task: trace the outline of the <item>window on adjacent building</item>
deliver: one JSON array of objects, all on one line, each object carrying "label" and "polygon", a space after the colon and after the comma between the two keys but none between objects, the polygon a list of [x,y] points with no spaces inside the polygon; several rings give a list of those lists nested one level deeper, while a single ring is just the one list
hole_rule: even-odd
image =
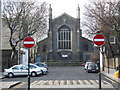
[{"label": "window on adjacent building", "polygon": [[116,37],[112,36],[110,38],[110,44],[115,44],[115,38]]},{"label": "window on adjacent building", "polygon": [[63,26],[59,28],[58,33],[58,49],[61,50],[70,50],[71,48],[71,30],[69,29],[70,28],[64,25]]}]

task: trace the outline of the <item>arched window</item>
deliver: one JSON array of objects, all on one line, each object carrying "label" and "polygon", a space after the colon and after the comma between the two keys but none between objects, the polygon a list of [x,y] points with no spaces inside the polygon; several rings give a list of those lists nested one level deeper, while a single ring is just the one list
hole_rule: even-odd
[{"label": "arched window", "polygon": [[70,50],[71,48],[71,30],[69,29],[70,28],[65,25],[61,26],[58,30],[58,49],[61,50]]}]

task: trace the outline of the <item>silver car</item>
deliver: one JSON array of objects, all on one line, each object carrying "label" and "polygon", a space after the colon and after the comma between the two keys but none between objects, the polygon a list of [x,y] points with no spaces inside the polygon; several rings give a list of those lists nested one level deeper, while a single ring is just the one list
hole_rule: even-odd
[{"label": "silver car", "polygon": [[[22,65],[16,65],[12,66],[12,67],[8,69],[4,69],[4,74],[3,72],[4,75],[9,77],[18,76],[23,76],[28,75],[28,66]],[[30,75],[34,77],[35,76],[41,74],[42,74],[41,69],[38,67],[32,67],[34,68],[30,68]]]}]

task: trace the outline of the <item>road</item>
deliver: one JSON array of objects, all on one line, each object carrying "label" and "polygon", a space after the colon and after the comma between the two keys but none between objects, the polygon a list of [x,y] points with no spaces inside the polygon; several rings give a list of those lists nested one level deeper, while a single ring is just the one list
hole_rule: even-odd
[{"label": "road", "polygon": [[[31,78],[31,83],[35,82],[36,81],[42,81],[40,80],[45,81],[47,80],[51,81],[49,80],[53,81],[57,81],[56,80],[60,82],[61,80],[65,81],[69,80],[70,81],[72,80],[77,81],[81,81],[79,80],[83,81],[85,80],[90,81],[90,80],[94,81],[98,81],[99,79],[98,73],[87,73],[84,69],[84,67],[80,66],[60,66],[56,67],[49,67],[49,73],[46,75],[42,75],[35,77],[31,77],[30,80]],[[27,88],[27,82],[28,78],[26,77],[15,77],[13,78],[6,78],[2,80],[3,82],[6,81],[20,81],[22,82],[21,85],[18,85],[20,86],[16,88]],[[105,82],[110,82],[103,76],[102,75],[102,80],[107,81]],[[72,82],[73,84],[73,81]]]}]

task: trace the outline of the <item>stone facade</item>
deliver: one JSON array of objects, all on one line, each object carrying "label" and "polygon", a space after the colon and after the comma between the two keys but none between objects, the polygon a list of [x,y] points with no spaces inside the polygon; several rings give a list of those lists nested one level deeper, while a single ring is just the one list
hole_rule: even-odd
[{"label": "stone facade", "polygon": [[[52,19],[52,9],[50,6],[49,13],[49,26],[48,37],[44,40],[39,42],[38,45],[38,52],[37,56],[39,57],[40,55],[41,60],[45,60],[60,61],[67,61],[65,62],[74,61],[79,61],[83,62],[91,59],[92,54],[94,50],[92,41],[89,40],[83,37],[82,36],[82,30],[80,28],[80,10],[78,6],[78,8],[77,14],[78,12],[77,18],[74,18],[67,14],[68,13],[63,13],[63,14],[56,18]],[[64,37],[61,39],[59,38]],[[69,39],[66,38],[69,37]],[[69,43],[69,44],[67,43],[68,41]],[[59,36],[62,35],[64,36]],[[69,36],[68,34],[69,32]],[[61,30],[63,31],[60,31]],[[67,31],[68,30],[70,31]],[[64,34],[61,34],[62,33]],[[69,45],[66,45],[67,44]]]}]

